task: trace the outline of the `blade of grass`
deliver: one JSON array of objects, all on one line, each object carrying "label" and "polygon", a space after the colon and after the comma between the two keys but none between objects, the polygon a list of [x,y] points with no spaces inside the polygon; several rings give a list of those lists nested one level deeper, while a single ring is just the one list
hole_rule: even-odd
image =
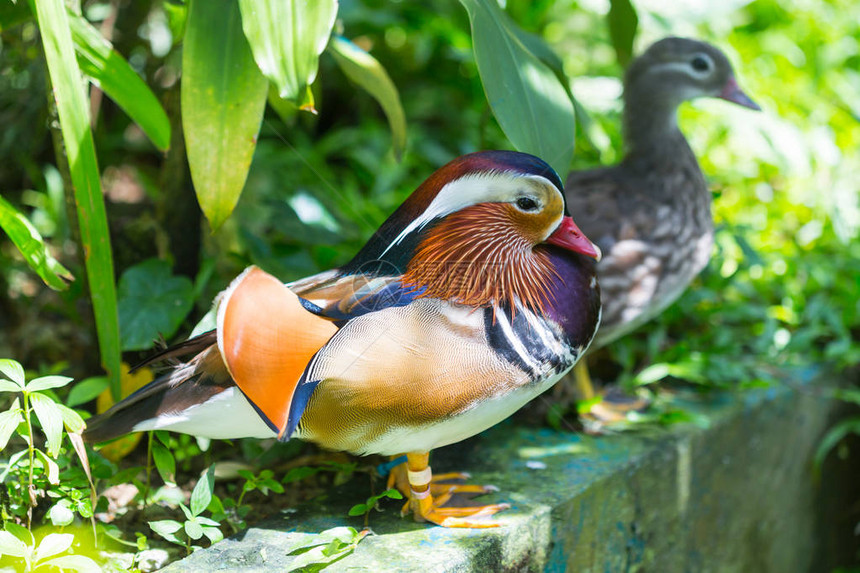
[{"label": "blade of grass", "polygon": [[81,74],[75,55],[66,9],[62,0],[32,0],[38,22],[57,108],[76,201],[86,268],[98,335],[102,364],[110,378],[112,391],[118,400],[120,389],[120,353],[116,295],[110,240],[97,160],[90,126],[88,108]]},{"label": "blade of grass", "polygon": [[49,287],[55,290],[64,290],[69,287],[66,282],[74,279],[70,272],[51,256],[41,236],[25,216],[18,211],[4,199],[0,196],[0,227],[6,232],[23,256],[29,265],[42,279]]}]

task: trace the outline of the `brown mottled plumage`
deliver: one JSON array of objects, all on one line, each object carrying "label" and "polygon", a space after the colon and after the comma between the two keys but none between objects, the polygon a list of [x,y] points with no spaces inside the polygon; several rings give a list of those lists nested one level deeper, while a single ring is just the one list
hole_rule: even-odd
[{"label": "brown mottled plumage", "polygon": [[708,262],[713,245],[713,224],[711,214],[711,195],[695,156],[677,125],[676,110],[682,102],[699,97],[718,97],[755,110],[759,107],[738,88],[730,62],[719,49],[704,42],[681,38],[666,38],[654,44],[632,62],[625,76],[624,103],[624,136],[627,152],[620,165],[572,173],[566,181],[565,192],[571,211],[582,214],[581,228],[602,250],[603,258],[597,267],[604,304],[601,324],[595,346],[605,345],[654,317],[675,300]]}]

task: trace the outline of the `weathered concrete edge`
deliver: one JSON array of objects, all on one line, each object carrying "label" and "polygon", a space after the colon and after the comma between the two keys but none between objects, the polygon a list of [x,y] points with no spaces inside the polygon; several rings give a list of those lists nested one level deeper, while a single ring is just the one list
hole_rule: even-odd
[{"label": "weathered concrete edge", "polygon": [[[770,409],[795,410],[796,392],[786,384],[736,395],[717,394],[705,402],[690,403],[689,407],[708,421],[707,427],[685,426],[643,434],[593,438],[543,429],[521,428],[507,422],[470,441],[444,449],[434,460],[436,471],[469,470],[475,483],[495,483],[502,491],[481,501],[509,501],[514,507],[496,518],[503,527],[486,530],[453,530],[416,524],[396,517],[397,504],[391,502],[384,513],[372,516],[371,526],[377,534],[364,540],[353,554],[328,567],[329,571],[427,571],[564,570],[570,564],[572,551],[583,557],[583,539],[573,548],[570,539],[573,528],[582,539],[591,528],[581,521],[590,514],[580,506],[592,498],[599,499],[630,488],[631,476],[639,468],[649,468],[665,482],[676,482],[679,472],[690,471],[690,443],[707,443],[709,435]],[[366,494],[335,491],[317,505],[302,507],[295,515],[262,523],[164,569],[170,573],[189,571],[287,571],[293,558],[287,553],[308,538],[308,534],[339,525],[361,526],[360,520],[346,517],[347,509]],[[607,511],[619,514],[618,525],[636,520],[620,518],[632,511],[629,499],[601,501]],[[626,563],[631,564],[631,551],[638,551],[635,532],[616,536]],[[675,497],[675,509],[663,512],[679,511],[696,493],[673,484],[666,495]],[[600,542],[611,545],[611,538]]]}]

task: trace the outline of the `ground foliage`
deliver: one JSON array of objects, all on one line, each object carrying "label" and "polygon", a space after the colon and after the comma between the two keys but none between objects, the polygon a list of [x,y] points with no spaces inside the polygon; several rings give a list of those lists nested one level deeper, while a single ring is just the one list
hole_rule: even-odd
[{"label": "ground foliage", "polygon": [[[714,42],[729,53],[744,88],[765,110],[757,115],[716,100],[683,105],[680,121],[714,190],[718,248],[709,266],[692,288],[657,320],[606,350],[604,374],[627,388],[659,397],[667,378],[708,389],[779,383],[784,369],[818,367],[851,372],[860,360],[860,202],[860,71],[860,7],[847,0],[783,3],[772,0],[709,2],[508,0],[505,11],[523,30],[543,37],[559,57],[578,103],[573,169],[618,161],[621,61],[663,35],[690,35]],[[399,150],[397,121],[336,61],[343,51],[323,52],[311,91],[294,96],[303,105],[311,98],[317,116],[269,98],[244,190],[232,215],[212,233],[194,198],[178,114],[181,61],[181,3],[165,2],[83,2],[82,12],[142,78],[164,106],[172,133],[166,154],[163,125],[151,117],[150,136],[113,101],[90,90],[94,141],[106,196],[120,313],[118,343],[132,362],[153,348],[159,334],[171,342],[185,337],[231,278],[252,262],[288,281],[346,262],[392,210],[436,167],[462,153],[491,148],[514,148],[492,114],[473,54],[469,15],[459,3],[445,2],[342,1],[335,31],[374,57],[398,91],[406,123],[405,149]],[[244,441],[227,445],[165,434],[117,447],[112,459],[90,452],[90,466],[98,497],[91,499],[88,479],[72,447],[75,428],[43,423],[36,409],[29,432],[17,425],[21,402],[2,401],[5,473],[0,504],[5,522],[36,526],[34,539],[22,528],[8,527],[0,551],[29,561],[87,555],[107,564],[111,559],[93,549],[93,535],[116,550],[125,543],[136,561],[112,567],[147,567],[145,546],[176,546],[172,558],[212,540],[241,528],[264,507],[273,512],[360,473],[373,473],[373,463],[318,454],[304,445]],[[100,373],[97,342],[73,212],[65,202],[71,183],[63,158],[38,27],[26,23],[2,28],[0,54],[0,193],[48,243],[46,252],[29,251],[49,273],[58,261],[78,278],[62,291],[48,290],[12,241],[0,240],[0,355],[23,363],[29,380],[64,373],[76,379],[69,385],[39,390],[42,412],[61,411],[46,402],[88,414],[109,383]],[[364,532],[334,531],[312,551],[297,548],[309,563],[331,560],[354,547]],[[833,448],[844,454],[843,436],[860,431],[860,420],[848,418],[825,438],[820,458]],[[646,421],[686,420],[669,400],[658,399]],[[25,1],[0,0],[0,22],[26,12]],[[354,511],[357,528],[369,517],[384,487]],[[12,467],[10,455],[38,450],[29,463]],[[122,377],[126,393],[149,378]],[[93,513],[110,522],[95,529],[87,522]],[[860,402],[856,390],[838,392],[847,401]],[[34,511],[24,502],[33,494],[39,502]]]}]

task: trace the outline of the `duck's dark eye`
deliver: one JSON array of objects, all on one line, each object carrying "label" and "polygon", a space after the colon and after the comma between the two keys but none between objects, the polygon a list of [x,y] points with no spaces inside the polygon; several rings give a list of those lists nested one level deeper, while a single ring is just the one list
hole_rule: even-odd
[{"label": "duck's dark eye", "polygon": [[694,70],[701,72],[709,71],[710,67],[710,62],[705,57],[701,56],[696,56],[691,60],[690,64]]},{"label": "duck's dark eye", "polygon": [[521,197],[516,200],[516,204],[518,208],[524,211],[533,211],[538,209],[538,205],[536,201],[529,197]]}]

